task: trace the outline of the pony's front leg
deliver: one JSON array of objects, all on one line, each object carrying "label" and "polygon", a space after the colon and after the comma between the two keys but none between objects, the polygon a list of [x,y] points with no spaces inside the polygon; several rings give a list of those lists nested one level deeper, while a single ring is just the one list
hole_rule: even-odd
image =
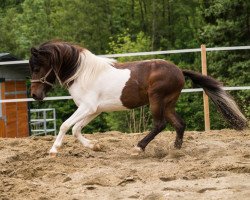
[{"label": "pony's front leg", "polygon": [[73,115],[69,118],[62,124],[60,128],[59,133],[52,147],[49,152],[51,156],[56,156],[58,149],[62,144],[63,136],[64,138],[65,134],[70,128],[72,126],[78,122],[83,120],[85,117],[94,113],[95,113],[96,109],[85,106],[80,106],[73,114]]},{"label": "pony's front leg", "polygon": [[84,137],[81,133],[82,128],[85,126],[96,117],[101,113],[96,113],[85,117],[83,120],[78,122],[73,126],[72,131],[73,136],[77,138],[82,144],[83,146],[91,149],[95,151],[96,150],[100,150],[100,146],[96,141],[90,140]]}]

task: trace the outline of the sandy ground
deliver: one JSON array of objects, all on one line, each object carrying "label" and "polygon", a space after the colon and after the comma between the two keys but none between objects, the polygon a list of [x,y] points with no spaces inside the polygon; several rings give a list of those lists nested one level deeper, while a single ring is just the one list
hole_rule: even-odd
[{"label": "sandy ground", "polygon": [[171,131],[162,133],[147,147],[146,152],[138,156],[130,156],[131,148],[146,134],[125,134],[117,132],[99,133],[85,136],[98,140],[102,146],[102,150],[97,152],[85,148],[71,136],[66,137],[62,148],[57,158],[48,157],[48,152],[54,140],[53,136],[39,137],[33,137],[22,139],[0,139],[0,200],[25,199],[32,199],[47,200],[51,199],[70,200],[97,200],[135,199],[152,200],[175,199],[224,199],[243,200],[250,199],[250,130],[241,132],[230,130],[221,131],[202,132],[186,132],[184,144],[182,150],[174,150],[172,147],[175,136]]}]

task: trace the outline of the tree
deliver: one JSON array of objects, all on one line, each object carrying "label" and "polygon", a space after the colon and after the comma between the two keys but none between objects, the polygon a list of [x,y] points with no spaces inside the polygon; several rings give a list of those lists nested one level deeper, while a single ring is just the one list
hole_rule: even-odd
[{"label": "tree", "polygon": [[[200,41],[209,47],[220,46],[232,46],[249,45],[250,41],[250,21],[249,15],[250,5],[250,1],[237,0],[233,1],[227,0],[217,0],[209,1],[205,0],[202,5],[204,9],[202,15],[206,25],[200,30]],[[249,74],[250,56],[249,51],[226,51],[212,52],[208,54],[208,69],[210,74],[223,82],[227,86],[247,85],[249,82]],[[240,106],[248,117],[250,116],[250,107],[249,103],[250,97],[250,92],[249,91],[231,92],[238,102]],[[218,115],[212,115],[212,123],[215,129],[225,127],[218,119]]]}]

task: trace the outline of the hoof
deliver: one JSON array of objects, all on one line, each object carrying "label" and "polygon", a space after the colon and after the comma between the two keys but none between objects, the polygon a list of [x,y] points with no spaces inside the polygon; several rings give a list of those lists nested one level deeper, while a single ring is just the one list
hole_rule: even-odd
[{"label": "hoof", "polygon": [[92,139],[90,146],[90,148],[94,151],[101,151],[102,147],[98,142],[99,141],[93,140]]},{"label": "hoof", "polygon": [[92,148],[93,151],[101,151],[102,148],[100,144],[99,143],[95,143]]},{"label": "hoof", "polygon": [[182,152],[184,151],[181,151],[179,147],[178,149],[175,145],[175,143],[170,143],[169,147],[168,151],[169,149],[168,154],[169,158],[176,159],[180,158],[181,157],[185,156],[186,155]]},{"label": "hoof", "polygon": [[178,141],[180,140],[176,141],[175,140],[174,147],[176,149],[181,149],[182,145],[182,141]]},{"label": "hoof", "polygon": [[57,157],[57,153],[53,152],[50,152],[49,155],[52,159],[53,158]]},{"label": "hoof", "polygon": [[181,149],[181,145],[175,145],[174,148],[178,150]]},{"label": "hoof", "polygon": [[57,152],[58,153],[56,148],[54,147],[52,147],[49,152],[49,156],[52,158],[55,158],[57,156]]},{"label": "hoof", "polygon": [[176,150],[175,143],[174,142],[170,142],[168,146],[168,149],[169,151]]},{"label": "hoof", "polygon": [[134,146],[134,147],[131,152],[132,157],[133,156],[136,156],[142,154],[144,152],[143,149],[137,146]]}]

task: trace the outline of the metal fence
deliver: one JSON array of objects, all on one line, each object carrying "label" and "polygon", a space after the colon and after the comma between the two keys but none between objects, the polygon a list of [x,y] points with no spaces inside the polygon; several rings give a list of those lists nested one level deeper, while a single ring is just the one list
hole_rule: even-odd
[{"label": "metal fence", "polygon": [[30,109],[30,122],[31,134],[34,135],[46,135],[49,133],[54,133],[52,134],[56,135],[56,112],[54,108],[50,108],[46,109]]}]

